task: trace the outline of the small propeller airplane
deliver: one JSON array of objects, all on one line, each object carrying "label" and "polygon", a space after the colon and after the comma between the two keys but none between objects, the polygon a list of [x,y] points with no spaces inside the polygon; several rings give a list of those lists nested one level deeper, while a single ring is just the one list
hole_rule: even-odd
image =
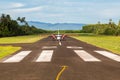
[{"label": "small propeller airplane", "polygon": [[60,41],[63,40],[65,40],[65,37],[68,36],[64,34],[60,34],[59,28],[58,30],[58,34],[53,34],[51,35],[52,39]]}]

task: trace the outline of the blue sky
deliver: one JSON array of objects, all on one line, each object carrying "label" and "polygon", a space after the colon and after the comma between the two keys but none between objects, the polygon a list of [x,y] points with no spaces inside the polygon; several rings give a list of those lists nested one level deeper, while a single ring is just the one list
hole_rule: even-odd
[{"label": "blue sky", "polygon": [[29,21],[39,21],[43,22],[58,23],[92,23],[98,23],[96,22],[101,21],[102,23],[106,23],[110,20],[108,19],[113,19],[114,22],[118,23],[118,21],[120,18],[120,0],[0,0],[0,14],[5,13],[5,14],[9,14],[11,15],[13,19],[15,19],[19,16],[22,17],[26,17],[26,20]]}]

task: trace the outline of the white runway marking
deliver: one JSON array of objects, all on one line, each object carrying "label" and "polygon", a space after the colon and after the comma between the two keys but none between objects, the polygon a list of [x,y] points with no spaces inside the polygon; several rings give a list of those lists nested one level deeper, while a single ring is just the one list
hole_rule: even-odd
[{"label": "white runway marking", "polygon": [[8,63],[19,62],[27,56],[31,51],[22,51],[17,54],[11,57],[4,61],[2,62],[4,63]]},{"label": "white runway marking", "polygon": [[82,49],[82,47],[71,46],[67,46],[67,48],[72,49]]},{"label": "white runway marking", "polygon": [[99,62],[102,61],[98,59],[87,53],[86,51],[82,50],[75,50],[73,51],[85,61],[88,62]]},{"label": "white runway marking", "polygon": [[52,58],[53,52],[53,50],[43,50],[36,61],[37,62],[50,62]]},{"label": "white runway marking", "polygon": [[48,49],[57,48],[57,46],[43,46],[42,49]]},{"label": "white runway marking", "polygon": [[60,40],[59,43],[60,47],[62,44]]},{"label": "white runway marking", "polygon": [[104,56],[116,61],[120,62],[120,56],[117,55],[106,51],[94,51]]}]

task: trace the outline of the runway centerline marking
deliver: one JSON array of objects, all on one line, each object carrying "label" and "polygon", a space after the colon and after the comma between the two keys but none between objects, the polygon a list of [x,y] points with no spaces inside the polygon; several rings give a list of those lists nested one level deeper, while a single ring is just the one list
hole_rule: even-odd
[{"label": "runway centerline marking", "polygon": [[62,44],[60,40],[59,43],[60,47]]},{"label": "runway centerline marking", "polygon": [[67,46],[68,49],[82,49],[82,47],[72,46]]},{"label": "runway centerline marking", "polygon": [[60,72],[58,74],[56,78],[56,80],[59,80],[60,78],[60,77],[67,67],[68,66],[62,66],[62,68]]},{"label": "runway centerline marking", "polygon": [[8,63],[19,62],[27,56],[31,51],[22,51],[17,54],[11,57],[4,61],[2,62],[4,63]]},{"label": "runway centerline marking", "polygon": [[53,52],[53,50],[43,50],[37,59],[36,62],[50,62],[52,58]]},{"label": "runway centerline marking", "polygon": [[100,62],[102,60],[100,60],[86,52],[87,51],[81,50],[74,50],[75,53],[85,61],[88,62]]},{"label": "runway centerline marking", "polygon": [[120,56],[117,55],[107,51],[93,51],[96,52],[104,56],[109,58],[118,62],[120,62]]},{"label": "runway centerline marking", "polygon": [[43,46],[42,49],[48,49],[57,48],[57,46]]}]

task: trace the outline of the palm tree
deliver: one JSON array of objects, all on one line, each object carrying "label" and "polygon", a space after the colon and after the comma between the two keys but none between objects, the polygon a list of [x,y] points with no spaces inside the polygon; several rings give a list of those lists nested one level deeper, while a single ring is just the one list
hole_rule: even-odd
[{"label": "palm tree", "polygon": [[109,25],[113,24],[112,23],[112,19],[109,19]]},{"label": "palm tree", "polygon": [[120,21],[119,19],[118,26],[120,26]]},{"label": "palm tree", "polygon": [[22,23],[24,23],[27,27],[28,25],[28,24],[25,19],[25,17],[20,18],[19,16],[17,19],[17,20],[21,22]]},{"label": "palm tree", "polygon": [[98,20],[98,24],[101,24],[100,20],[99,22]]}]

